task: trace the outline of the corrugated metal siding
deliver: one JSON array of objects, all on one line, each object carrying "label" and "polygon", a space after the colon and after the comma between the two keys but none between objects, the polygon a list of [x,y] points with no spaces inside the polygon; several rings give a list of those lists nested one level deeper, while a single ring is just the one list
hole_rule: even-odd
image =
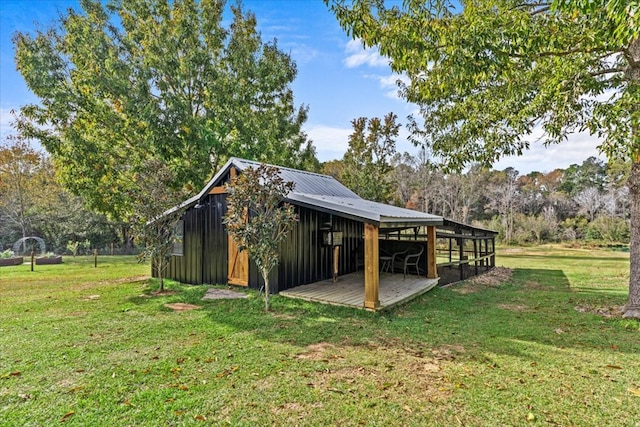
[{"label": "corrugated metal siding", "polygon": [[[333,230],[343,232],[343,244],[340,248],[339,265],[339,275],[355,272],[355,252],[363,246],[363,223],[298,206],[295,210],[299,217],[299,221],[280,247],[280,264],[273,269],[270,275],[271,292],[275,293],[297,286],[327,279],[332,277],[332,247],[322,245],[322,226],[331,221]],[[197,284],[227,284],[228,252],[227,233],[222,221],[227,210],[226,195],[208,195],[205,206],[199,209],[192,208],[185,212],[184,257],[173,257],[166,276],[184,283]],[[263,285],[263,280],[254,262],[249,260],[249,287],[259,290]]]},{"label": "corrugated metal siding", "polygon": [[226,231],[222,222],[227,209],[226,199],[225,195],[209,195],[207,199],[207,204],[204,228],[203,265],[203,279],[204,283],[215,284],[223,284],[227,283],[228,268],[228,243]]},{"label": "corrugated metal siding", "polygon": [[204,235],[203,224],[205,209],[188,209],[183,216],[184,224],[184,232],[183,241],[184,249],[183,256],[172,256],[171,261],[166,274],[167,278],[173,279],[183,283],[196,284],[202,284],[202,277],[203,239]]},{"label": "corrugated metal siding", "polygon": [[[327,279],[332,277],[332,247],[322,245],[322,225],[331,220],[331,215],[302,207],[296,207],[296,211],[299,217],[299,221],[280,247],[280,265],[273,270],[277,270],[277,275],[271,275],[271,287],[273,292],[277,292],[297,286]],[[341,231],[343,235],[343,244],[340,248],[339,261],[339,274],[344,274],[355,271],[354,255],[356,248],[363,245],[363,224],[355,221],[333,216],[333,231]]]}]

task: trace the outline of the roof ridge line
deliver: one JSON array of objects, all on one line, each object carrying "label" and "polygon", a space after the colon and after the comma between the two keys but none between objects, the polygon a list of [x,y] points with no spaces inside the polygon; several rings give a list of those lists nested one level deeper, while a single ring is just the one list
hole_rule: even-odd
[{"label": "roof ridge line", "polygon": [[330,175],[298,169],[293,168],[289,167],[274,165],[269,163],[251,160],[241,158],[237,157],[231,157],[230,160],[232,161],[236,160],[242,162],[257,164],[262,164],[284,170],[286,170],[297,173],[301,173],[311,175],[332,179],[337,181],[337,179]]}]

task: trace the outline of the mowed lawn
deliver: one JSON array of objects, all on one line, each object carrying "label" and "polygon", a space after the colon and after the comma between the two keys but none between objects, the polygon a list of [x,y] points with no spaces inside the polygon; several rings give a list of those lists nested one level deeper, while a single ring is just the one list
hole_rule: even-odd
[{"label": "mowed lawn", "polygon": [[[134,257],[102,257],[97,269],[90,258],[66,258],[62,266],[39,266],[31,273],[28,265],[0,268],[0,426],[181,426],[185,425],[282,426],[496,426],[551,425],[574,426],[640,426],[640,322],[615,317],[617,307],[625,304],[628,281],[628,253],[600,250],[565,249],[549,247],[500,250],[497,263],[515,269],[507,281],[483,280],[434,290],[404,306],[388,312],[375,313],[273,297],[273,311],[265,314],[259,293],[247,289],[248,299],[201,301],[207,287],[168,284],[174,294],[157,296],[148,277],[149,267],[137,264]],[[176,312],[164,306],[173,301],[199,305],[197,310]]]}]

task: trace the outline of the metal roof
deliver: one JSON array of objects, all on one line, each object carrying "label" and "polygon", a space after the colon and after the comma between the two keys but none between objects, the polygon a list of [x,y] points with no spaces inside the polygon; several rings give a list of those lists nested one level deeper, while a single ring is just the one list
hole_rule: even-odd
[{"label": "metal roof", "polygon": [[439,225],[443,224],[443,218],[439,216],[367,200],[360,198],[349,198],[321,195],[305,194],[294,192],[286,198],[292,202],[328,212],[349,217],[357,220],[377,223],[382,229],[395,228],[403,228],[430,225]]},{"label": "metal roof", "polygon": [[[363,199],[343,185],[333,177],[279,166],[273,166],[279,169],[281,177],[286,181],[295,182],[294,190],[285,198],[290,202],[333,214],[350,218],[357,220],[376,223],[383,229],[397,229],[428,225],[443,225],[443,217]],[[183,208],[195,205],[204,199],[214,186],[218,185],[232,165],[241,170],[252,167],[257,167],[262,163],[232,157],[205,186],[199,194],[189,199],[167,212],[168,213]]]},{"label": "metal roof", "polygon": [[[293,193],[297,193],[343,197],[348,198],[360,198],[358,195],[343,185],[334,178],[330,176],[278,166],[270,165],[279,169],[280,175],[286,182],[293,182],[295,185]],[[236,158],[229,159],[238,169],[242,170],[248,167],[259,167],[262,163]]]}]

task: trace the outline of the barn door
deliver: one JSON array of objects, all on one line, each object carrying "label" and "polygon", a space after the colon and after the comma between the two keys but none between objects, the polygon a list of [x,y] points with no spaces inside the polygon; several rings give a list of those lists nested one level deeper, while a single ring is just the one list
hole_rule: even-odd
[{"label": "barn door", "polygon": [[[230,234],[228,237],[228,283],[233,285],[248,286],[248,280],[249,268],[248,255],[247,251],[240,252],[237,245]],[[247,219],[247,214],[245,211],[245,222]]]}]

